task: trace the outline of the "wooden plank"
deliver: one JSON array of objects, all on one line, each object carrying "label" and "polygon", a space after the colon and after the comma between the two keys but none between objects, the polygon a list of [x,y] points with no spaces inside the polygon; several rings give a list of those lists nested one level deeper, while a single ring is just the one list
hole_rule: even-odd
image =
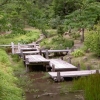
[{"label": "wooden plank", "polygon": [[[48,53],[60,52],[67,52],[71,51],[66,49],[64,50],[48,50]],[[47,51],[45,50],[41,51],[44,53]]]},{"label": "wooden plank", "polygon": [[34,48],[21,48],[21,50],[26,51],[36,51],[38,49]]},{"label": "wooden plank", "polygon": [[67,62],[60,59],[52,59],[50,60],[50,64],[51,68],[53,66],[55,66],[55,71],[60,70],[60,71],[63,70],[69,71],[74,70],[74,71],[77,70],[77,66],[76,68],[74,65],[67,63]]},{"label": "wooden plank", "polygon": [[51,62],[40,55],[25,55],[25,59],[28,59],[28,62],[31,63],[38,63],[41,62],[47,63]]},{"label": "wooden plank", "polygon": [[[69,52],[71,50],[48,50],[48,53],[59,52]],[[39,51],[25,51],[27,52],[23,52],[23,54],[32,54],[39,53]],[[42,50],[41,53],[46,53],[46,50]]]},{"label": "wooden plank", "polygon": [[[60,72],[60,76],[63,77],[73,77],[86,76],[93,74],[97,73],[96,72],[96,70],[82,70],[80,71],[72,71]],[[52,78],[57,77],[57,72],[48,72],[49,74]],[[99,72],[100,74],[100,69]]]},{"label": "wooden plank", "polygon": [[38,51],[25,51],[27,52],[23,52],[23,54],[36,54],[40,52]]}]

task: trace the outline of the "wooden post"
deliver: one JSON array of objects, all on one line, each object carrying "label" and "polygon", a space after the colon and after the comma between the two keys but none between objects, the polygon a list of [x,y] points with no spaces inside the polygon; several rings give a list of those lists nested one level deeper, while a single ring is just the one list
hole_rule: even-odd
[{"label": "wooden post", "polygon": [[57,79],[59,83],[61,79],[60,72],[57,72]]},{"label": "wooden post", "polygon": [[36,43],[34,41],[34,48],[36,48]]},{"label": "wooden post", "polygon": [[91,67],[89,66],[87,66],[87,70],[91,70]]},{"label": "wooden post", "polygon": [[63,60],[63,57],[61,57],[61,60]]},{"label": "wooden post", "polygon": [[42,50],[40,48],[39,52],[41,56],[42,54]]},{"label": "wooden post", "polygon": [[18,52],[21,53],[20,49],[21,47],[20,48],[20,43],[18,43]]},{"label": "wooden post", "polygon": [[71,57],[68,58],[68,63],[72,64],[71,63]]},{"label": "wooden post", "polygon": [[46,66],[46,73],[48,70],[48,65],[44,65]]},{"label": "wooden post", "polygon": [[81,28],[81,41],[83,44],[84,40],[84,28]]},{"label": "wooden post", "polygon": [[55,72],[55,65],[52,65],[52,67],[51,71],[54,72]]},{"label": "wooden post", "polygon": [[72,47],[71,50],[71,52],[74,52],[74,47]]},{"label": "wooden post", "polygon": [[68,47],[65,49],[69,50],[69,47]]},{"label": "wooden post", "polygon": [[96,74],[99,74],[99,70],[96,70]]},{"label": "wooden post", "polygon": [[49,58],[48,53],[48,49],[46,49],[46,59],[48,59]]},{"label": "wooden post", "polygon": [[29,68],[26,63],[26,72],[29,72]]},{"label": "wooden post", "polygon": [[70,51],[69,47],[67,47],[68,52],[65,53],[69,55],[71,53],[71,49]]},{"label": "wooden post", "polygon": [[78,70],[80,70],[80,66],[79,62],[77,66]]},{"label": "wooden post", "polygon": [[24,57],[23,51],[24,50],[20,49],[21,57],[24,61],[25,60]]},{"label": "wooden post", "polygon": [[11,42],[12,54],[14,54],[14,44],[15,43]]}]

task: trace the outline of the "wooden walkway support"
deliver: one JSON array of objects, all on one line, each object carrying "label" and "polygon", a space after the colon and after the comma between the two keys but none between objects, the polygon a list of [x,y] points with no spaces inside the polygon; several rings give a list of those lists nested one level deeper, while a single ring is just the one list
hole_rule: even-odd
[{"label": "wooden walkway support", "polygon": [[21,53],[21,49],[24,49],[22,48],[27,49],[27,51],[31,48],[36,48],[34,49],[39,50],[39,44],[34,43],[28,44],[22,44],[18,43],[18,45],[17,45],[12,42],[10,43],[12,44],[6,45],[0,45],[0,47],[11,47],[12,51],[12,54],[20,54]]},{"label": "wooden walkway support", "polygon": [[[87,76],[93,74],[94,74],[98,73],[96,74],[100,73],[100,70],[83,70],[79,71],[72,71],[60,72],[60,77],[66,78],[64,77],[70,77],[74,78],[74,77]],[[49,75],[55,80],[57,80],[58,74],[57,73],[59,72],[48,72]]]},{"label": "wooden walkway support", "polygon": [[40,55],[26,55],[25,58],[26,63],[25,61],[26,67],[27,70],[28,68],[27,69],[28,66],[26,65],[44,65],[42,66],[46,67],[46,72],[47,70],[48,65],[49,67],[49,62],[51,62]]},{"label": "wooden walkway support", "polygon": [[70,50],[65,49],[67,50],[49,50],[45,49],[47,50],[43,50],[31,51],[27,51],[23,52],[23,55],[36,54],[38,54],[43,55],[41,54],[46,55],[44,56],[48,59],[49,58],[49,54],[52,53],[57,53],[55,52],[61,53],[59,52],[64,52],[68,53]]},{"label": "wooden walkway support", "polygon": [[52,71],[76,71],[77,69],[78,68],[73,65],[68,63],[67,62],[60,59],[50,59],[50,65],[52,69]]}]

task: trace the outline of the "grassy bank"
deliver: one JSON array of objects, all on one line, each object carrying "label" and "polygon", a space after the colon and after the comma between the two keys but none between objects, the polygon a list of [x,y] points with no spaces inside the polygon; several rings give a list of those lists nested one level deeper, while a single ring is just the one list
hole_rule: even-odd
[{"label": "grassy bank", "polygon": [[5,51],[4,51],[0,49],[0,100],[23,100],[24,99],[22,95],[23,93],[22,89],[18,88],[19,87],[15,84],[19,81],[18,80],[14,75],[13,68],[14,70],[13,66],[14,67],[11,63],[8,56]]}]

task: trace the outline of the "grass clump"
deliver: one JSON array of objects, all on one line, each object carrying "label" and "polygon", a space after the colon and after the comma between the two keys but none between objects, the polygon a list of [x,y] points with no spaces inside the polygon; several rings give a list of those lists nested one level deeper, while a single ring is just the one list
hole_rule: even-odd
[{"label": "grass clump", "polygon": [[84,56],[84,54],[85,54],[83,50],[79,49],[78,49],[71,53],[73,55],[71,56],[78,57]]},{"label": "grass clump", "polygon": [[95,75],[91,75],[87,77],[83,77],[78,80],[75,80],[74,83],[73,89],[76,90],[83,90],[84,92],[84,96],[85,100],[100,100],[100,74],[93,74]]}]

